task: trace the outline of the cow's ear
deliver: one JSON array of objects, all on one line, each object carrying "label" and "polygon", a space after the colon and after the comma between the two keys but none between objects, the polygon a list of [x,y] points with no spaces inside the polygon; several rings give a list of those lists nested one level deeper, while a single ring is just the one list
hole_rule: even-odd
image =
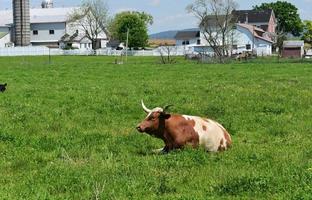
[{"label": "cow's ear", "polygon": [[171,117],[171,115],[170,114],[165,112],[161,112],[160,116],[165,119],[167,119]]}]

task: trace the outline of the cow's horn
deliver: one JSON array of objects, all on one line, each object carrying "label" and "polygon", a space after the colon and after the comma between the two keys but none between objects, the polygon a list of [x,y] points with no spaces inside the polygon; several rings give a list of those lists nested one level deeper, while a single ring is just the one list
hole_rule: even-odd
[{"label": "cow's horn", "polygon": [[144,104],[143,100],[141,100],[142,107],[146,113],[150,113],[151,111],[151,110],[147,108]]}]

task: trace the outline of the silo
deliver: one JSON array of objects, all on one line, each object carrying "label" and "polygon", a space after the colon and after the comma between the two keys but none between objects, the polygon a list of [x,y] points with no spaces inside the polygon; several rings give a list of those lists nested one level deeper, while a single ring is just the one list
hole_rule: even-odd
[{"label": "silo", "polygon": [[13,0],[13,28],[14,26],[13,35],[13,39],[16,47],[17,46],[26,46],[30,45],[30,9],[29,0]]}]

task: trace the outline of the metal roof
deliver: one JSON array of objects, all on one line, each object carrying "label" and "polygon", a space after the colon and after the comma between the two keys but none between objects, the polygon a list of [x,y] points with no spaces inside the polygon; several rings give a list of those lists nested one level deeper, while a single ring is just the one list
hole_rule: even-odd
[{"label": "metal roof", "polygon": [[294,47],[294,48],[299,47],[303,47],[304,45],[304,41],[299,40],[297,41],[284,41],[283,43],[283,47],[289,48]]},{"label": "metal roof", "polygon": [[[30,9],[30,23],[51,23],[66,22],[67,20],[68,14],[72,12],[72,11],[77,8],[73,7],[66,7],[62,8],[36,8]],[[13,17],[12,10],[3,10],[1,11],[0,12],[0,26],[4,26],[8,24],[12,24],[13,22]]]},{"label": "metal roof", "polygon": [[235,25],[242,27],[246,29],[252,34],[253,34],[253,36],[257,38],[268,42],[273,43],[273,41],[269,38],[263,36],[263,35],[259,35],[258,31],[259,32],[263,33],[262,34],[266,31],[264,31],[261,29],[256,27],[249,24],[246,24],[238,23]]},{"label": "metal roof", "polygon": [[178,39],[189,39],[196,38],[200,37],[200,31],[180,31],[176,34],[175,38]]},{"label": "metal roof", "polygon": [[266,10],[259,10],[261,11],[255,10],[234,10],[232,13],[236,19],[238,23],[245,23],[246,21],[247,16],[248,18],[248,23],[268,23],[270,20],[273,10],[272,9],[268,9]]}]

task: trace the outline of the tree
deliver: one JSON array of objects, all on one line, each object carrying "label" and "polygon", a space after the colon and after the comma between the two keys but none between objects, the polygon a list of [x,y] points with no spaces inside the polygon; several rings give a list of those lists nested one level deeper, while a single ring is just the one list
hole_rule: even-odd
[{"label": "tree", "polygon": [[311,46],[312,44],[312,21],[308,20],[305,20],[303,23],[303,33],[302,38],[305,42],[310,44]]},{"label": "tree", "polygon": [[274,12],[277,19],[277,34],[284,33],[291,33],[295,36],[299,36],[302,31],[302,23],[300,17],[298,13],[298,9],[292,4],[286,1],[278,1],[274,2],[268,3],[263,3],[259,6],[257,5],[253,7],[256,10],[272,9]]},{"label": "tree", "polygon": [[97,49],[99,45],[98,44],[98,38],[100,34],[104,32],[108,38],[108,36],[109,36],[106,30],[106,28],[108,24],[109,18],[108,11],[108,7],[105,1],[106,0],[83,0],[82,4],[79,8],[74,10],[73,12],[69,14],[68,19],[68,21],[72,23],[76,23],[78,26],[82,28],[85,33],[86,37],[92,41],[92,49]]},{"label": "tree", "polygon": [[176,62],[175,57],[174,59],[175,54],[176,56],[177,50],[176,46],[170,46],[166,45],[168,46],[162,46],[158,47],[158,51],[160,55],[160,60],[161,64],[172,64]]},{"label": "tree", "polygon": [[232,31],[234,27],[234,22],[232,12],[237,6],[234,0],[195,0],[195,2],[187,6],[187,11],[195,15],[199,20],[199,27],[205,39],[213,50],[215,54],[219,59],[220,63],[224,61],[224,57],[228,55],[228,51],[230,47]]},{"label": "tree", "polygon": [[153,23],[153,17],[150,15],[143,12],[131,11],[126,11],[124,12],[118,13],[111,22],[109,27],[109,31],[111,34],[112,38],[116,39],[122,42],[126,43],[127,37],[127,33],[129,30],[128,39],[128,46],[131,48],[146,47],[148,43],[148,36],[147,27]]}]

